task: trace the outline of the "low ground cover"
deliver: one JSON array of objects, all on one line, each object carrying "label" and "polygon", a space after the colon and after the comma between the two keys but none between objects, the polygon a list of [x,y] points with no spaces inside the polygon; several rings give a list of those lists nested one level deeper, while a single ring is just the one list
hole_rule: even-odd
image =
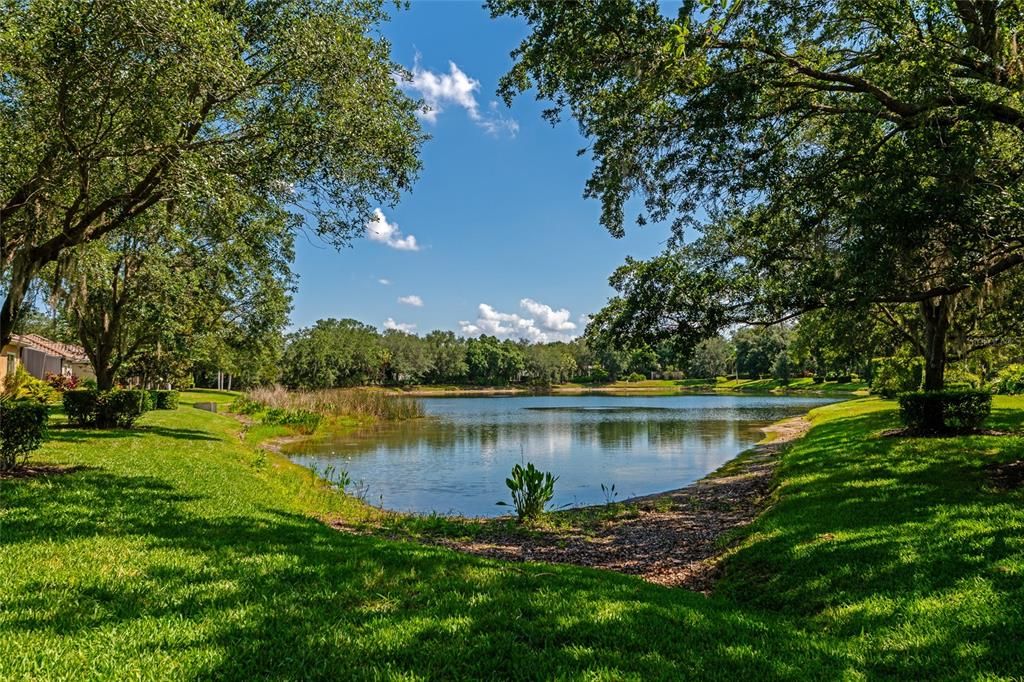
[{"label": "low ground cover", "polygon": [[992,486],[988,467],[1024,458],[1024,398],[995,398],[989,427],[1018,435],[902,438],[880,435],[898,424],[894,403],[871,399],[820,408],[812,413],[813,430],[784,454],[774,505],[739,538],[714,597],[652,585],[632,577],[570,566],[504,563],[377,535],[340,532],[317,520],[360,526],[375,512],[319,483],[310,473],[239,438],[238,421],[191,407],[210,394],[189,393],[178,410],[146,413],[135,431],[92,432],[57,425],[38,460],[83,468],[68,474],[3,481],[0,514],[0,678],[407,678],[503,678],[682,679],[890,677],[1012,678],[1024,669],[1020,635],[1024,628],[1024,489]]}]

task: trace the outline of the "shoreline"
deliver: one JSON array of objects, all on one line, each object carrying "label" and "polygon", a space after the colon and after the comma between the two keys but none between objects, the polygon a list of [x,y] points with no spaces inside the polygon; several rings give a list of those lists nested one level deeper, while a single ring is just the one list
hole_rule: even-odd
[{"label": "shoreline", "polygon": [[414,397],[482,397],[515,395],[522,396],[617,394],[657,395],[662,396],[687,394],[694,395],[719,395],[726,394],[749,395],[780,395],[840,396],[863,397],[868,395],[866,388],[817,390],[800,388],[793,389],[777,388],[768,389],[756,388],[700,386],[605,386],[592,387],[578,386],[556,386],[546,389],[534,389],[514,387],[463,387],[438,389],[430,388],[413,388],[409,389],[387,388],[380,389],[399,396]]}]

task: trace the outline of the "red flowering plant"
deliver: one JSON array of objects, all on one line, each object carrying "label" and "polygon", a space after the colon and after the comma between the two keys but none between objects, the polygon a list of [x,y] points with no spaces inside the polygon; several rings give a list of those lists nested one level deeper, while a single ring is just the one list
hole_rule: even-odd
[{"label": "red flowering plant", "polygon": [[46,378],[47,383],[53,388],[61,392],[77,389],[79,382],[77,377],[73,375],[65,375],[61,374],[47,373]]}]

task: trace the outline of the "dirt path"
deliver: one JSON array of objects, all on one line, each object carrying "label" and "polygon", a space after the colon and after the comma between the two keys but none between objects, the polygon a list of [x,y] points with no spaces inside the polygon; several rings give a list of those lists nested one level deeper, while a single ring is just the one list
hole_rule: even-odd
[{"label": "dirt path", "polygon": [[719,541],[725,533],[750,523],[763,507],[770,490],[778,453],[784,445],[803,435],[811,425],[804,417],[797,417],[770,427],[772,441],[756,447],[712,476],[680,489],[661,494],[628,500],[614,507],[614,511],[598,508],[573,512],[571,527],[524,534],[487,535],[468,541],[437,539],[437,543],[459,550],[505,560],[568,563],[617,571],[640,576],[651,582],[709,592],[718,570],[722,547]]}]

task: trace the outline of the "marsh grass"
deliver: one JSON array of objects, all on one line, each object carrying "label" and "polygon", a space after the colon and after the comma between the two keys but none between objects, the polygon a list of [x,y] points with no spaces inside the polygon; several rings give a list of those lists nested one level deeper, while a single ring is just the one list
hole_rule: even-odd
[{"label": "marsh grass", "polygon": [[248,392],[245,397],[269,410],[276,409],[312,413],[328,418],[342,417],[367,418],[384,421],[398,421],[417,418],[424,415],[421,403],[415,399],[373,389],[328,389],[308,391],[291,391],[279,386],[269,388],[259,388]]}]

